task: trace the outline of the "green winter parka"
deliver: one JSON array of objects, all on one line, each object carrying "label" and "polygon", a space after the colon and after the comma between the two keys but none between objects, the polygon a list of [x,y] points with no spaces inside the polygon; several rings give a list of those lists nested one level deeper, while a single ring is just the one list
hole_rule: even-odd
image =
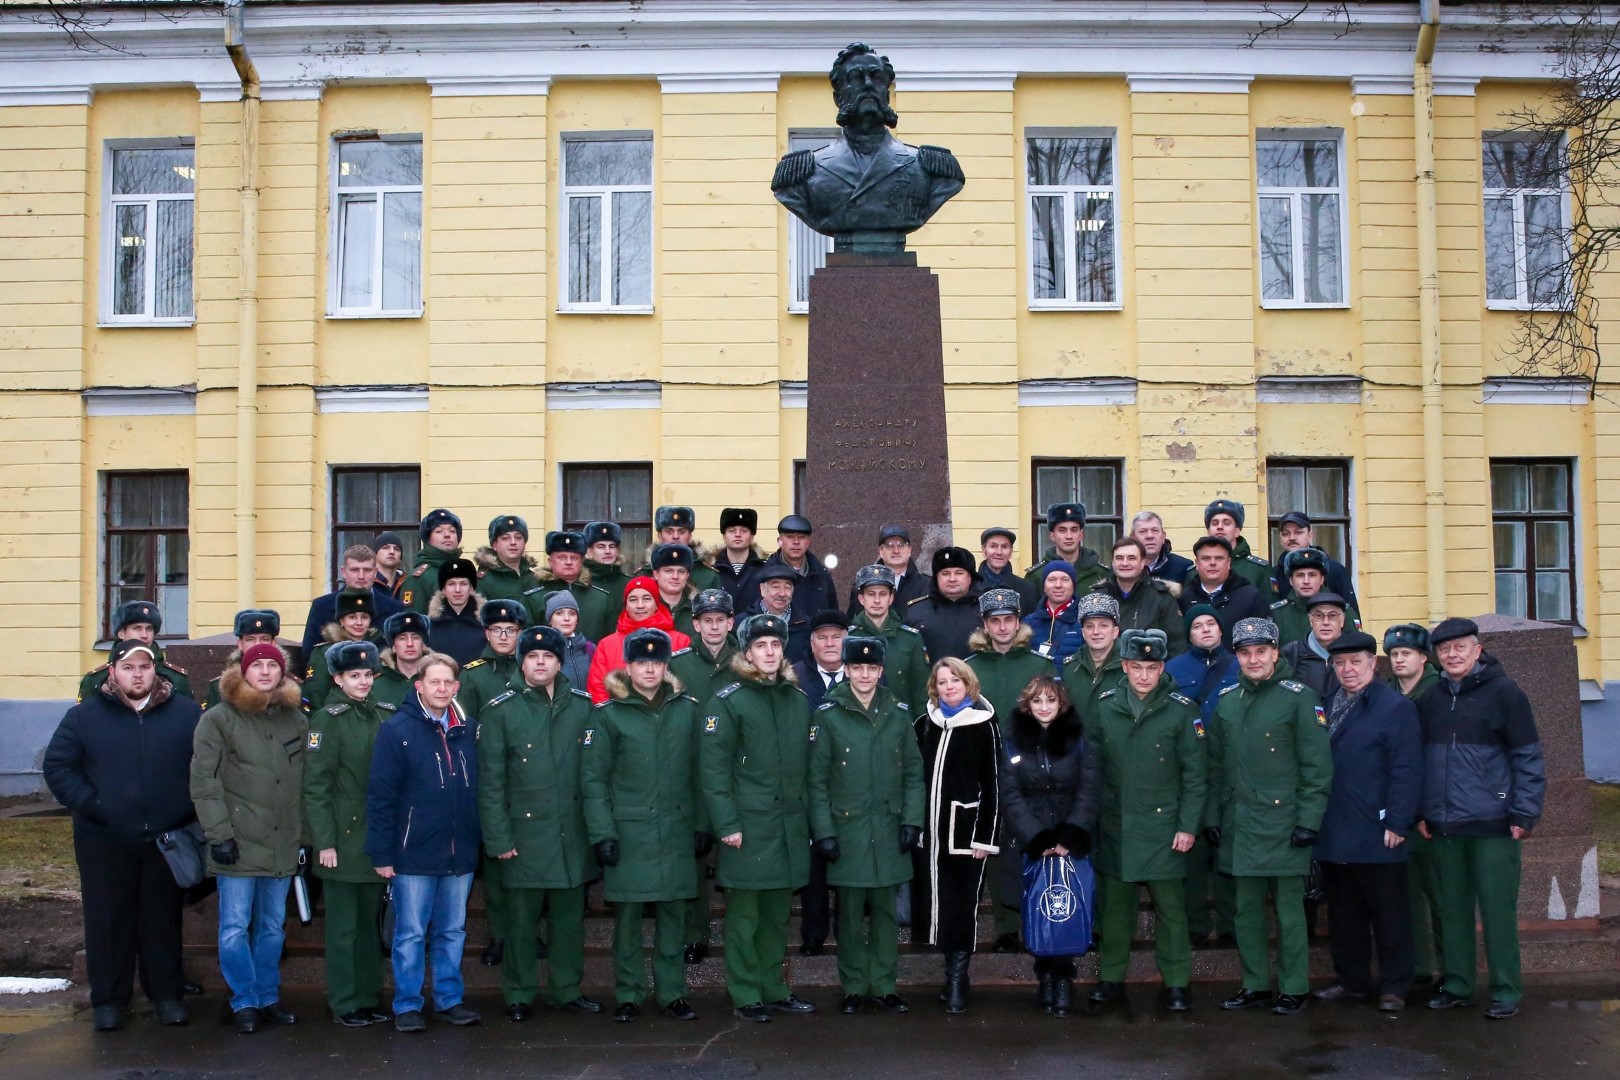
[{"label": "green winter parka", "polygon": [[884,669],[884,683],[917,716],[923,715],[928,704],[927,688],[930,672],[930,660],[924,640],[918,628],[905,623],[900,613],[891,608],[882,630],[876,627],[864,610],[858,612],[852,621],[849,634],[855,636],[882,637],[886,642]]},{"label": "green winter parka", "polygon": [[380,881],[363,849],[366,837],[366,800],[375,740],[380,725],[394,714],[395,705],[371,697],[358,703],[339,690],[333,701],[312,715],[305,746],[303,797],[311,842],[316,851],[336,849],[337,867],[325,869],[317,861],[313,871],[321,879],[374,885]]},{"label": "green winter parka", "polygon": [[1053,675],[1052,661],[1031,651],[1028,646],[1033,637],[1033,628],[1021,624],[1006,654],[996,652],[983,628],[973,632],[968,641],[971,653],[965,661],[979,679],[982,697],[990,703],[999,722],[1012,717],[1017,708],[1019,696],[1032,678]]}]

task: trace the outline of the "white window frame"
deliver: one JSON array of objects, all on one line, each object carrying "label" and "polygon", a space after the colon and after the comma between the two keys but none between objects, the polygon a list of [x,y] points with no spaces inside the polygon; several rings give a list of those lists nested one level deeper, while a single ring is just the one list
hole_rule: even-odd
[{"label": "white window frame", "polygon": [[[789,291],[787,309],[788,313],[803,314],[809,311],[809,280],[814,271],[824,266],[826,255],[834,249],[834,238],[816,232],[795,215],[788,213],[788,275]],[[788,152],[825,145],[840,137],[839,129],[818,129],[794,129],[789,131]],[[807,268],[804,264],[808,256],[811,264]]]},{"label": "white window frame", "polygon": [[[1020,148],[1025,180],[1025,209],[1026,287],[1029,310],[1094,310],[1115,311],[1123,309],[1123,273],[1120,236],[1123,226],[1120,213],[1119,180],[1120,156],[1117,130],[1110,127],[1084,127],[1062,128],[1029,127],[1024,130],[1024,138]],[[1111,145],[1112,179],[1111,184],[1081,186],[1037,185],[1030,182],[1028,167],[1028,141],[1033,138],[1052,139],[1107,139]],[[1113,301],[1080,301],[1072,298],[1078,295],[1078,262],[1075,249],[1076,202],[1079,197],[1104,196],[1114,206],[1113,235]],[[1034,198],[1063,196],[1066,276],[1064,298],[1036,298],[1034,219]]]},{"label": "white window frame", "polygon": [[[1256,131],[1255,163],[1256,167],[1256,217],[1257,291],[1262,309],[1346,309],[1350,307],[1351,270],[1349,256],[1348,184],[1344,130],[1336,128],[1261,128]],[[1340,281],[1343,295],[1339,301],[1313,302],[1302,299],[1305,288],[1305,266],[1303,232],[1303,196],[1332,194],[1338,197]],[[1258,171],[1258,144],[1263,141],[1320,141],[1333,140],[1336,147],[1338,185],[1334,187],[1280,186],[1260,186]],[[1265,198],[1288,197],[1290,205],[1290,232],[1294,297],[1287,299],[1265,298],[1260,205]]]},{"label": "white window frame", "polygon": [[[1561,283],[1557,301],[1536,301],[1530,300],[1526,231],[1525,196],[1559,196],[1560,226],[1567,241],[1572,222],[1572,205],[1567,168],[1560,168],[1559,188],[1484,188],[1484,144],[1495,141],[1534,141],[1534,134],[1508,131],[1486,131],[1482,134],[1480,155],[1482,192],[1481,247],[1481,279],[1486,292],[1485,302],[1487,310],[1520,311],[1540,310],[1551,311],[1568,310],[1572,303],[1567,279]],[[1488,275],[1484,272],[1489,239],[1485,231],[1484,205],[1487,200],[1506,198],[1512,201],[1514,248],[1513,256],[1516,295],[1514,299],[1490,298]],[[1567,149],[1567,138],[1559,137],[1559,150],[1561,164]]]},{"label": "white window frame", "polygon": [[[196,269],[195,256],[196,216],[195,141],[191,136],[153,139],[112,139],[104,141],[102,168],[102,235],[98,325],[109,327],[191,327],[196,323]],[[192,204],[193,238],[193,293],[190,315],[159,317],[153,314],[156,304],[156,277],[152,264],[155,257],[154,233],[157,226],[156,204],[161,201],[184,201]],[[193,191],[187,194],[114,195],[113,156],[118,150],[192,149]],[[142,205],[147,208],[144,314],[115,314],[118,243],[115,208],[121,205]]]},{"label": "white window frame", "polygon": [[[560,284],[557,292],[559,313],[649,314],[655,310],[657,274],[657,204],[653,196],[657,165],[656,146],[652,130],[628,130],[565,132],[560,137],[559,185],[560,193],[558,203],[561,268]],[[613,304],[612,299],[612,254],[615,238],[611,210],[611,196],[617,193],[647,193],[651,202],[648,243],[648,294],[653,302],[646,304]],[[643,185],[566,185],[569,144],[604,141],[644,142],[648,145],[651,181]],[[571,279],[573,247],[570,232],[570,199],[577,197],[598,197],[602,204],[601,222],[602,244],[600,295],[603,299],[595,303],[568,300],[568,284]]]},{"label": "white window frame", "polygon": [[[330,319],[419,318],[424,314],[424,253],[427,212],[425,184],[340,187],[340,148],[344,143],[381,142],[417,143],[423,147],[424,175],[426,170],[425,139],[421,133],[391,133],[365,137],[333,137],[329,149],[330,199],[328,217],[328,297],[326,317]],[[418,273],[417,301],[414,307],[389,309],[380,306],[383,289],[384,201],[387,195],[413,192],[421,196],[422,228],[417,243]],[[365,306],[343,306],[342,301],[342,268],[346,252],[343,245],[343,204],[363,195],[376,197],[377,206],[372,257],[373,304]]]}]

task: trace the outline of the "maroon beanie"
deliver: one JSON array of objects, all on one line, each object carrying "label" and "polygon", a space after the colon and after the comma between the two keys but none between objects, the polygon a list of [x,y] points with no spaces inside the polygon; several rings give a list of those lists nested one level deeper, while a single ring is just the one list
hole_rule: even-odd
[{"label": "maroon beanie", "polygon": [[251,664],[260,659],[271,659],[285,672],[286,660],[279,647],[269,643],[260,643],[252,646],[243,652],[240,663],[241,672],[245,675]]}]

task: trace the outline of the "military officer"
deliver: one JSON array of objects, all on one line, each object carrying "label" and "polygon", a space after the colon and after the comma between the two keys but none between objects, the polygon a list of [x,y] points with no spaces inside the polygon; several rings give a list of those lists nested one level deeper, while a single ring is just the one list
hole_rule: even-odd
[{"label": "military officer", "polygon": [[[239,666],[241,654],[255,644],[275,644],[280,631],[280,618],[276,611],[269,609],[246,609],[236,614],[233,628],[237,641],[237,648],[226,658],[225,667]],[[205,708],[212,708],[223,700],[220,688],[222,675],[212,679],[208,685]]]},{"label": "military officer", "polygon": [[585,883],[598,875],[585,821],[580,776],[581,743],[593,715],[588,692],[571,686],[561,672],[567,645],[559,631],[545,625],[522,630],[516,643],[518,671],[508,689],[488,700],[479,719],[479,803],[485,850],[497,860],[504,893],[505,927],[493,932],[507,940],[501,978],[508,1019],[524,1022],[539,991],[535,929],[543,910],[549,910],[548,1007],[595,1014],[603,1005],[580,994],[584,962]]},{"label": "military officer", "polygon": [[690,506],[659,506],[655,512],[655,540],[646,553],[645,560],[637,575],[651,576],[654,569],[652,559],[654,548],[664,544],[684,545],[690,549],[694,562],[691,572],[691,584],[698,590],[723,587],[722,579],[710,564],[715,554],[708,547],[693,540],[695,514]]},{"label": "military officer", "polygon": [[606,520],[588,523],[583,533],[586,546],[584,569],[591,574],[591,584],[604,590],[609,595],[612,618],[615,623],[623,604],[623,590],[629,579],[620,551],[622,531],[618,524]]},{"label": "military officer", "polygon": [[1042,588],[1047,562],[1067,561],[1074,569],[1074,592],[1082,594],[1107,578],[1107,570],[1101,563],[1097,552],[1084,546],[1084,533],[1087,519],[1085,505],[1075,502],[1054,504],[1047,509],[1047,518],[1049,546],[1043,554],[1042,559],[1025,572],[1025,581],[1039,593]]},{"label": "military officer", "polygon": [[[1326,554],[1319,548],[1300,548],[1286,551],[1279,561],[1280,571],[1286,574],[1290,588],[1283,598],[1271,603],[1271,619],[1278,624],[1283,647],[1310,637],[1312,627],[1308,612],[1309,601],[1324,590],[1328,565]],[[1351,601],[1345,599],[1345,628],[1359,630],[1361,626],[1359,613]]]},{"label": "military officer", "polygon": [[[193,692],[188,677],[184,670],[168,663],[155,639],[161,629],[162,617],[157,605],[149,601],[130,601],[119,606],[115,611],[112,623],[114,640],[134,639],[150,647],[155,656],[156,673],[171,683],[173,694],[190,698]],[[76,701],[82,702],[89,696],[100,691],[110,675],[110,664],[103,664],[91,670],[81,680]]]},{"label": "military officer", "polygon": [[[1231,547],[1233,573],[1254,586],[1260,595],[1261,600],[1268,606],[1276,599],[1271,580],[1271,564],[1253,553],[1247,540],[1242,534],[1246,512],[1243,504],[1232,499],[1220,498],[1213,501],[1205,508],[1204,517],[1207,534],[1226,540]],[[1191,584],[1197,574],[1188,574],[1187,583]]]},{"label": "military officer", "polygon": [[[1283,676],[1276,624],[1267,619],[1247,618],[1235,624],[1231,641],[1241,669],[1238,685],[1224,689],[1209,736],[1209,806],[1205,839],[1217,849],[1220,872],[1236,877],[1235,931],[1243,970],[1243,986],[1222,1004],[1229,1011],[1269,1005],[1279,1016],[1302,1012],[1308,995],[1308,950],[1304,905],[1305,880],[1331,786],[1332,760],[1325,713],[1315,693],[1301,683]],[[1273,1001],[1267,953],[1269,930],[1265,909],[1268,894],[1275,906],[1278,942],[1278,997]]]},{"label": "military officer", "polygon": [[580,610],[578,632],[594,643],[614,631],[617,612],[613,600],[595,580],[585,565],[587,546],[584,534],[571,531],[552,531],[544,540],[549,565],[539,573],[539,585],[525,591],[522,598],[528,609],[528,625],[545,625],[545,598],[553,592],[566,590],[575,598]]},{"label": "military officer", "polygon": [[1108,690],[1124,685],[1125,678],[1116,643],[1120,635],[1118,602],[1104,592],[1090,592],[1079,597],[1077,615],[1085,647],[1075,652],[1063,665],[1062,678],[1066,691],[1084,723],[1089,723],[1096,710],[1101,694]]},{"label": "military officer", "polygon": [[372,693],[374,699],[398,706],[412,693],[421,663],[428,656],[431,635],[429,619],[411,610],[390,615],[384,622],[382,636],[385,642],[380,657],[381,665],[374,681]]},{"label": "military officer", "polygon": [[828,861],[827,878],[838,895],[838,971],[843,992],[842,1013],[854,1014],[869,1000],[899,1014],[909,1010],[896,988],[898,953],[897,899],[899,886],[913,877],[912,851],[918,847],[925,811],[923,768],[908,706],[881,682],[887,645],[883,638],[851,636],[843,641],[842,658],[848,678],[831,688],[812,719],[809,785],[809,814],[817,852]]},{"label": "military officer", "polygon": [[808,884],[810,853],[807,790],[811,722],[809,700],[791,679],[786,656],[788,625],[778,616],[763,614],[746,619],[737,634],[742,654],[732,665],[740,678],[720,691],[705,705],[700,753],[702,788],[713,829],[720,842],[716,882],[728,891],[724,932],[726,981],[736,1017],[753,1022],[769,1022],[772,1012],[809,1013],[816,1007],[793,994],[782,977],[793,892]]},{"label": "military officer", "polygon": [[920,630],[904,622],[902,615],[893,608],[895,593],[892,572],[885,566],[874,564],[858,569],[856,575],[856,598],[861,608],[851,619],[850,632],[852,636],[882,637],[885,641],[884,684],[917,715],[926,709],[929,657]]},{"label": "military officer", "polygon": [[[1286,597],[1291,588],[1283,563],[1287,552],[1314,546],[1314,532],[1311,520],[1307,514],[1298,510],[1285,513],[1279,521],[1278,535],[1283,554],[1277,560],[1274,587],[1278,595]],[[1360,606],[1350,573],[1344,565],[1330,557],[1326,557],[1325,587],[1343,596],[1352,607]]]},{"label": "military officer", "polygon": [[699,590],[691,583],[694,564],[692,549],[682,544],[658,544],[652,550],[650,560],[651,574],[658,587],[660,599],[669,610],[676,630],[691,638],[696,636],[692,601]]},{"label": "military officer", "polygon": [[303,707],[311,713],[323,707],[333,690],[333,680],[326,655],[333,645],[346,641],[369,641],[381,647],[383,643],[381,634],[373,628],[376,600],[373,591],[345,589],[336,599],[336,620],[324,628],[322,634],[324,640],[307,659],[305,679],[302,690]]},{"label": "military officer", "polygon": [[461,557],[462,523],[458,516],[445,508],[431,510],[422,520],[419,527],[421,545],[400,592],[401,602],[409,609],[425,615],[439,585],[438,572],[444,564]]},{"label": "military officer", "polygon": [[303,796],[309,835],[317,854],[314,872],[324,883],[324,923],[327,996],[335,1021],[350,1029],[389,1022],[390,1016],[377,1007],[382,993],[381,957],[378,948],[377,923],[384,887],[364,852],[366,798],[375,741],[381,723],[392,716],[396,706],[372,697],[375,674],[380,668],[379,649],[370,641],[349,641],[333,645],[326,656],[336,687],[327,704],[312,716],[306,744]]},{"label": "military officer", "polygon": [[479,618],[484,629],[487,643],[483,653],[463,667],[457,699],[466,714],[476,719],[480,717],[483,705],[506,690],[516,673],[520,660],[517,654],[518,637],[529,621],[526,606],[515,599],[487,600],[480,609]]},{"label": "military officer", "polygon": [[[1414,971],[1417,979],[1433,981],[1433,993],[1440,993],[1440,974],[1444,971],[1439,906],[1439,878],[1431,839],[1414,830],[1406,839],[1408,892],[1413,926]],[[1389,627],[1384,633],[1383,646],[1393,672],[1388,683],[1416,705],[1440,680],[1440,672],[1430,659],[1430,637],[1428,629],[1414,622]]]},{"label": "military officer", "polygon": [[517,599],[540,583],[536,561],[526,550],[529,539],[528,525],[522,517],[507,514],[495,517],[488,526],[489,545],[478,549],[474,559],[479,575],[477,590],[486,600]]}]

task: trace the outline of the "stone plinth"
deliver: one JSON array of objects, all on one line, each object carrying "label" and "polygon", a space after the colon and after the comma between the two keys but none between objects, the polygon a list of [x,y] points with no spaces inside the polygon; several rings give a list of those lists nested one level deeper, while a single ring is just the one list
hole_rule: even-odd
[{"label": "stone plinth", "polygon": [[[201,703],[206,700],[208,684],[223,671],[227,659],[237,646],[236,636],[229,634],[221,634],[164,645],[165,656],[170,663],[185,670],[190,680],[195,698]],[[294,677],[301,677],[304,670],[300,644],[278,638],[277,643],[292,661],[290,670]]]}]

